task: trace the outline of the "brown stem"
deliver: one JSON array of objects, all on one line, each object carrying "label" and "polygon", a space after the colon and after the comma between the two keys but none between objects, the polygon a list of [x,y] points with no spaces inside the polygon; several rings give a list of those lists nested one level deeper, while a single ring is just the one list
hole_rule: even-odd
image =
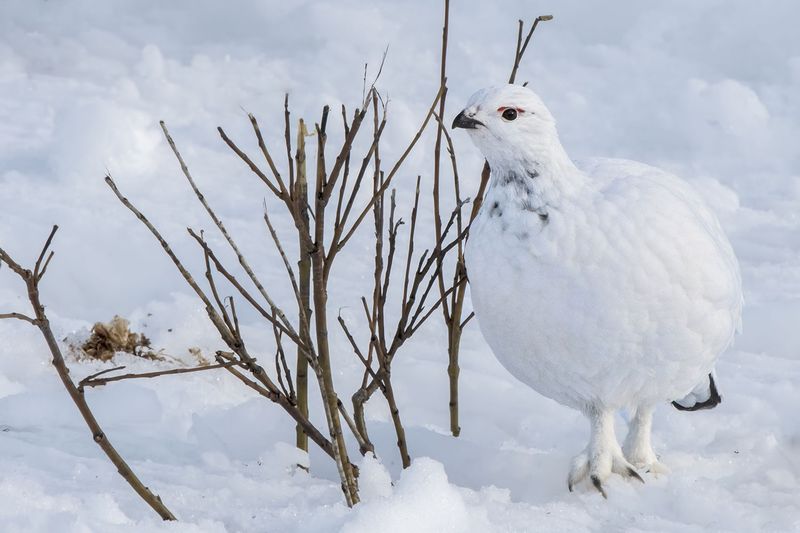
[{"label": "brown stem", "polygon": [[96,374],[87,377],[79,382],[78,387],[80,389],[87,387],[100,387],[113,382],[131,379],[153,378],[163,376],[198,372],[230,367],[242,364],[236,361],[218,364],[187,368],[181,368],[143,373],[131,373],[113,376],[106,378],[100,378],[99,376],[109,372],[124,369],[124,366],[108,369]]},{"label": "brown stem", "polygon": [[0,319],[16,319],[28,322],[33,325],[37,325],[36,319],[35,319],[23,314],[15,312],[5,313],[0,314]]},{"label": "brown stem", "polygon": [[379,371],[377,376],[367,384],[365,384],[353,394],[352,399],[354,415],[354,422],[359,432],[369,441],[368,433],[366,424],[365,413],[365,404],[376,390],[380,387],[382,372]]},{"label": "brown stem", "polygon": [[[311,308],[310,293],[311,251],[307,245],[310,240],[307,236],[309,231],[308,192],[306,161],[305,138],[308,134],[303,120],[301,119],[298,126],[296,160],[297,176],[294,192],[295,210],[300,222],[298,230],[299,257],[298,266],[300,304],[300,337],[310,344],[310,326]],[[308,401],[308,354],[298,345],[296,364],[296,378],[297,408],[307,419],[309,414]],[[308,452],[308,437],[299,423],[296,428],[296,447]]]},{"label": "brown stem", "polygon": [[403,469],[408,468],[411,464],[405,432],[400,416],[400,412],[396,402],[390,375],[387,373],[384,380],[385,386],[383,392],[389,406],[394,428],[397,438],[397,445],[401,458]]},{"label": "brown stem", "polygon": [[366,455],[366,453],[370,452],[374,454],[374,446],[358,429],[353,419],[349,414],[340,399],[338,401],[338,408],[340,413],[345,420],[346,423],[359,444],[359,449],[362,455]]},{"label": "brown stem", "polygon": [[[445,89],[439,104],[439,111],[436,117],[438,125],[434,150],[433,200],[434,222],[435,235],[437,239],[441,239],[442,227],[440,200],[440,157],[442,138],[445,127],[441,119],[444,115],[446,99],[446,69],[447,49],[449,30],[449,0],[444,1],[444,19],[442,31],[442,38],[440,68],[440,85]],[[450,319],[450,312],[445,300],[442,305],[442,310],[446,324]],[[438,277],[439,291],[443,294],[445,290],[444,277],[440,273]]]},{"label": "brown stem", "polygon": [[553,15],[543,15],[537,17],[534,21],[523,43],[522,40],[523,21],[519,19],[518,35],[514,62],[509,79],[508,83],[512,85],[515,81],[517,72],[521,61],[524,55],[530,41],[539,23],[545,21],[553,20]]},{"label": "brown stem", "polygon": [[395,397],[391,380],[391,357],[386,352],[380,342],[375,327],[375,318],[370,316],[369,310],[367,304],[366,299],[362,297],[362,305],[370,328],[371,336],[371,341],[375,348],[377,354],[381,372],[382,391],[388,403],[397,439],[397,444],[400,455],[403,468],[408,468],[411,464],[404,427],[400,417],[400,413]]},{"label": "brown stem", "polygon": [[263,171],[230,139],[222,128],[218,127],[218,133],[225,143],[244,161],[254,174],[256,174],[265,184],[276,197],[280,198],[284,198],[284,195],[279,188],[275,186]]},{"label": "brown stem", "polygon": [[[280,405],[303,429],[309,438],[313,441],[330,457],[334,459],[334,452],[332,443],[301,413],[299,409],[294,405],[283,395],[269,389],[248,378],[233,366],[226,367],[226,369],[244,384],[266,398]],[[229,360],[233,356],[224,352],[217,352],[217,361]]]},{"label": "brown stem", "polygon": [[326,107],[323,114],[322,127],[317,126],[317,181],[315,190],[314,225],[314,249],[311,255],[312,266],[311,275],[315,315],[315,331],[317,340],[318,380],[327,422],[334,447],[334,457],[342,483],[342,487],[348,506],[352,506],[359,502],[358,492],[355,478],[349,459],[338,410],[338,399],[335,392],[330,357],[330,352],[327,323],[327,293],[326,258],[324,246],[326,197],[325,192],[326,179],[325,170],[325,146],[326,138],[325,127],[328,108]]},{"label": "brown stem", "polygon": [[256,135],[259,147],[267,162],[270,169],[278,184],[282,196],[288,194],[282,178],[268,150],[264,140],[256,118],[253,114],[247,114]]},{"label": "brown stem", "polygon": [[372,209],[375,203],[379,198],[388,188],[397,172],[401,167],[405,160],[411,152],[424,131],[434,112],[437,104],[443,93],[444,89],[443,86],[438,92],[425,117],[421,126],[409,144],[386,176],[380,189],[376,191],[364,207],[354,223],[348,231],[339,239],[335,239],[332,245],[331,253],[335,255],[335,251],[341,250],[358,228],[363,220]]}]

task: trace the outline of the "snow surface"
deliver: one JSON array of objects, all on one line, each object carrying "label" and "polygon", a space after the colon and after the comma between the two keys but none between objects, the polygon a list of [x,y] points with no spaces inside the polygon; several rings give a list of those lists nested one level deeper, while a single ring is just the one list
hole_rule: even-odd
[{"label": "snow surface", "polygon": [[[448,437],[445,341],[441,326],[432,320],[395,363],[396,391],[415,463],[401,474],[387,409],[377,397],[367,411],[382,461],[362,461],[362,505],[345,508],[331,463],[312,451],[310,475],[299,469],[289,417],[221,373],[119,384],[86,393],[111,438],[141,476],[182,520],[165,525],[139,501],[96,447],[57,379],[37,331],[23,323],[0,321],[0,516],[3,531],[206,531],[791,531],[800,529],[800,332],[800,147],[800,45],[795,26],[800,7],[792,0],[766,2],[683,0],[668,3],[618,2],[602,10],[577,1],[453,2],[448,100],[452,117],[475,89],[506,79],[518,19],[551,12],[557,19],[541,26],[520,73],[551,107],[567,150],[576,157],[599,155],[644,161],[688,178],[717,211],[741,261],[745,292],[744,333],[717,366],[723,404],[712,412],[682,413],[664,405],[656,414],[653,445],[673,472],[640,486],[612,478],[607,502],[588,489],[569,495],[564,484],[570,458],[584,444],[588,429],[580,415],[524,388],[495,361],[473,324],[464,336],[462,358],[462,436]],[[107,168],[195,269],[201,259],[185,234],[185,226],[211,229],[159,133],[158,119],[166,120],[196,179],[281,301],[291,303],[282,267],[268,243],[259,216],[264,190],[215,135],[218,124],[253,148],[244,110],[255,112],[263,126],[281,124],[282,94],[291,92],[294,116],[314,120],[322,104],[358,103],[364,61],[374,69],[387,43],[391,51],[379,85],[392,98],[383,159],[390,160],[405,146],[436,91],[441,17],[439,2],[277,2],[115,2],[6,0],[0,4],[0,244],[22,260],[30,262],[52,223],[60,224],[56,258],[41,289],[60,337],[120,313],[153,338],[154,345],[189,361],[189,346],[209,352],[221,347],[206,318],[150,235],[115,201],[101,179]],[[371,237],[367,228],[333,271],[342,281],[330,297],[352,323],[358,323],[357,298],[369,282],[369,265],[360,260]],[[405,203],[417,171],[430,178],[433,141],[428,134],[397,182]],[[343,338],[334,338],[340,391],[352,390],[361,373]],[[465,136],[454,136],[465,186],[473,190],[482,161]],[[3,268],[0,272],[0,312],[28,310],[19,282]],[[269,332],[253,317],[247,317],[251,345],[269,344]],[[97,371],[100,365],[71,364],[76,378]],[[279,143],[283,127],[265,127],[268,142]],[[140,372],[151,365],[120,359]]]}]

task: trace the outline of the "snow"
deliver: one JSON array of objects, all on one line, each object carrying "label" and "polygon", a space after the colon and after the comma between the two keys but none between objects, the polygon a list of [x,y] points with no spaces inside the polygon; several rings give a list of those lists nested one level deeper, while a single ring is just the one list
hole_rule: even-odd
[{"label": "snow", "polygon": [[[228,532],[239,531],[468,531],[791,531],[800,529],[800,423],[798,419],[800,367],[800,148],[800,47],[794,22],[800,9],[792,0],[759,5],[746,1],[688,0],[658,4],[624,1],[599,10],[576,0],[498,4],[469,0],[453,3],[448,98],[451,119],[475,89],[503,81],[510,67],[516,19],[552,12],[556,20],[540,25],[521,71],[555,114],[564,146],[575,158],[603,155],[644,161],[689,179],[719,215],[741,262],[745,293],[744,332],[716,367],[723,403],[713,411],[684,414],[664,405],[655,412],[654,446],[672,472],[639,486],[610,478],[607,502],[588,489],[568,494],[564,474],[589,433],[580,414],[543,398],[515,380],[495,360],[473,324],[462,342],[461,437],[448,437],[445,338],[434,321],[401,353],[393,371],[414,465],[401,473],[388,411],[376,397],[367,412],[381,461],[362,460],[364,502],[351,511],[343,503],[333,464],[315,450],[305,459],[291,447],[294,429],[285,414],[224,374],[206,373],[116,384],[86,393],[102,424],[134,469],[181,520],[166,525],[136,497],[97,448],[57,379],[38,333],[24,322],[0,321],[0,517],[4,531],[120,531]],[[216,125],[252,148],[244,109],[257,114],[270,144],[282,139],[282,93],[290,91],[294,116],[314,120],[323,104],[358,103],[364,61],[374,70],[387,43],[391,47],[379,86],[392,98],[383,159],[391,161],[411,138],[436,91],[441,17],[439,2],[287,2],[248,0],[231,6],[209,2],[5,1],[0,9],[0,244],[28,264],[53,223],[61,226],[42,295],[60,338],[119,313],[168,353],[190,362],[189,347],[208,353],[220,347],[202,311],[155,242],[113,198],[101,179],[107,169],[196,271],[201,260],[184,227],[211,229],[160,134],[158,120],[165,120],[198,182],[280,301],[291,302],[281,264],[270,247],[259,217],[264,189],[218,139]],[[358,299],[369,282],[369,266],[357,260],[370,241],[367,229],[333,271],[344,281],[330,296],[350,322],[358,323]],[[430,179],[433,140],[427,135],[396,182],[405,203],[417,172]],[[339,390],[352,391],[361,375],[344,339],[335,338]],[[20,283],[4,268],[0,270],[0,312],[28,310]],[[474,189],[481,161],[464,136],[454,136],[464,187]],[[243,317],[251,344],[268,343],[270,335],[254,316]],[[77,378],[105,367],[70,363]],[[132,372],[152,369],[151,363],[120,359]],[[295,466],[306,459],[312,464],[310,475]]]}]

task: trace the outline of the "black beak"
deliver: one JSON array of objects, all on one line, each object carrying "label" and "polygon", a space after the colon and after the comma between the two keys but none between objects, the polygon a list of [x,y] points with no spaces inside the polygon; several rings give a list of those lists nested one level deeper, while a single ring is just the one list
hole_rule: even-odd
[{"label": "black beak", "polygon": [[455,118],[452,124],[452,129],[458,128],[471,129],[475,129],[478,125],[482,125],[484,124],[474,118],[468,117],[462,110]]}]

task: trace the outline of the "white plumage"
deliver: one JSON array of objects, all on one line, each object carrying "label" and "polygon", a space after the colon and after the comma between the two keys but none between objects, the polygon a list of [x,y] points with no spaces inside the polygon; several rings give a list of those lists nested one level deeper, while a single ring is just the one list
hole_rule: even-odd
[{"label": "white plumage", "polygon": [[[560,144],[552,116],[537,95],[527,88],[510,85],[478,91],[453,124],[466,129],[489,163],[493,174],[479,214],[472,226],[465,256],[473,303],[480,328],[498,359],[513,375],[542,394],[585,413],[591,422],[591,438],[586,450],[575,458],[569,477],[569,487],[587,477],[605,497],[602,482],[613,472],[641,479],[633,467],[663,472],[649,441],[653,407],[662,402],[680,400],[678,407],[711,406],[720,401],[710,375],[716,359],[730,344],[740,321],[742,305],[741,283],[737,260],[716,218],[693,189],[677,177],[639,162],[600,158],[576,167]],[[625,406],[636,410],[623,451],[614,435],[613,414]]]}]

